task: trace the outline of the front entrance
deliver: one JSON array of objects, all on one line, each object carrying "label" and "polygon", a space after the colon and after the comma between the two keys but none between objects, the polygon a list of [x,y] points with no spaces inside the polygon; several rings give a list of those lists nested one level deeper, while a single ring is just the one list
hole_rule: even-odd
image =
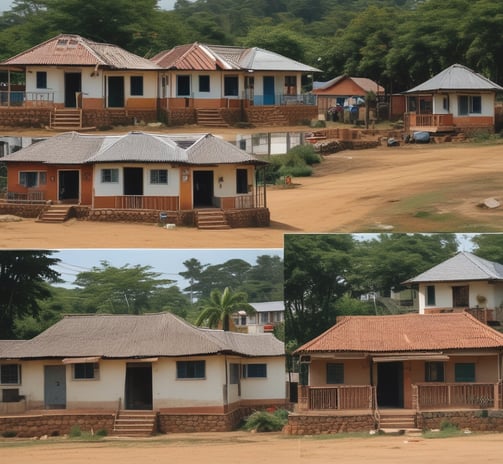
[{"label": "front entrance", "polygon": [[65,203],[79,203],[80,196],[79,181],[80,176],[78,170],[62,170],[58,172],[58,200]]},{"label": "front entrance", "polygon": [[78,108],[78,102],[77,93],[80,93],[82,90],[81,77],[81,73],[65,73],[65,108]]},{"label": "front entrance", "polygon": [[193,171],[193,192],[194,206],[195,208],[202,207],[209,207],[213,206],[213,171]]},{"label": "front entrance", "polygon": [[143,195],[143,168],[128,168],[124,167],[124,195],[132,195],[139,196]]},{"label": "front entrance", "polygon": [[377,399],[378,407],[403,408],[404,404],[403,393],[403,362],[382,362],[377,364]]},{"label": "front entrance", "polygon": [[124,76],[108,76],[108,95],[107,106],[110,108],[123,108],[125,103],[124,96]]},{"label": "front entrance", "polygon": [[263,91],[264,99],[263,104],[266,105],[274,105],[275,103],[275,84],[274,77],[272,76],[264,76],[263,79]]},{"label": "front entrance", "polygon": [[50,409],[66,409],[66,366],[44,366],[44,400],[45,408]]},{"label": "front entrance", "polygon": [[131,410],[152,410],[153,406],[152,379],[152,367],[151,363],[127,363],[126,368],[125,391],[125,408]]}]

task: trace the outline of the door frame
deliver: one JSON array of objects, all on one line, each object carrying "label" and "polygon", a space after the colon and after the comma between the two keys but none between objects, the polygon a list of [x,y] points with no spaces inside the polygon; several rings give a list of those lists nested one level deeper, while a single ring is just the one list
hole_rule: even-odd
[{"label": "door frame", "polygon": [[[80,204],[81,196],[81,171],[78,169],[58,169],[57,174],[57,182],[58,180],[57,189],[57,198],[59,202],[63,202],[68,199],[76,199],[78,204]],[[64,188],[64,183],[62,178],[69,172],[73,172],[77,174],[77,186],[76,184],[77,195],[76,197],[66,198],[62,198],[62,188]]]},{"label": "door frame", "polygon": [[128,410],[153,410],[153,370],[151,362],[127,362],[125,366],[124,401],[124,408]]},{"label": "door frame", "polygon": [[[44,365],[44,406],[48,409],[66,409],[67,398],[66,379],[66,365]],[[49,372],[56,373],[56,375],[49,375]],[[53,402],[53,396],[57,401]],[[59,391],[55,390],[61,387]],[[56,385],[52,385],[54,381]]]}]

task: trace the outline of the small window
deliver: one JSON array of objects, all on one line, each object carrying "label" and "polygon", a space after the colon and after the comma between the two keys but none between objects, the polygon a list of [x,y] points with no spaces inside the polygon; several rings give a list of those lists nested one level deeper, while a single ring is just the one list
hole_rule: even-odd
[{"label": "small window", "polygon": [[426,305],[429,306],[435,306],[436,304],[435,286],[433,285],[428,285],[426,288]]},{"label": "small window", "polygon": [[177,78],[177,96],[190,96],[190,76],[186,75],[178,75]]},{"label": "small window", "polygon": [[130,94],[133,96],[143,96],[143,76],[131,76],[130,79]]},{"label": "small window", "polygon": [[224,78],[224,96],[238,96],[239,93],[238,78],[237,76],[228,76]]},{"label": "small window", "polygon": [[205,379],[205,360],[201,361],[177,361],[177,379]]},{"label": "small window", "polygon": [[210,77],[207,75],[203,75],[199,76],[199,92],[210,92]]},{"label": "small window", "polygon": [[21,382],[21,366],[17,364],[2,364],[0,367],[0,384],[13,385],[19,385]]},{"label": "small window", "polygon": [[26,171],[20,171],[19,176],[19,184],[27,188],[36,187],[41,185],[45,185],[47,182],[47,177],[46,172]]},{"label": "small window", "polygon": [[155,169],[150,171],[150,183],[153,184],[168,184],[168,171],[165,169]]},{"label": "small window", "polygon": [[267,376],[267,366],[264,362],[259,364],[249,364],[243,365],[243,378],[266,378]]},{"label": "small window", "polygon": [[475,382],[475,363],[455,363],[455,382]]},{"label": "small window", "polygon": [[470,98],[470,113],[477,114],[481,114],[482,110],[481,96],[473,96],[471,97]]},{"label": "small window", "polygon": [[425,362],[425,382],[444,382],[444,362]]},{"label": "small window", "polygon": [[248,193],[248,179],[247,174],[248,174],[246,169],[237,169],[236,176],[236,190],[238,194],[244,194]]},{"label": "small window", "polygon": [[260,315],[260,322],[264,324],[267,324],[269,321],[269,313],[267,312],[261,312]]},{"label": "small window", "polygon": [[297,84],[296,76],[285,76],[285,87],[284,91],[285,95],[296,95],[297,93],[296,83]]},{"label": "small window", "polygon": [[239,382],[240,365],[235,363],[231,363],[229,367],[229,384],[238,384]]},{"label": "small window", "polygon": [[102,169],[101,172],[101,182],[104,183],[118,183],[119,179],[119,170],[117,169]]},{"label": "small window", "polygon": [[39,89],[47,89],[47,72],[43,71],[37,71],[36,74],[36,88]]},{"label": "small window", "polygon": [[326,367],[326,384],[344,384],[344,363],[328,363]]},{"label": "small window", "polygon": [[73,365],[74,374],[73,378],[77,380],[82,379],[97,379],[99,376],[99,363],[78,363]]}]

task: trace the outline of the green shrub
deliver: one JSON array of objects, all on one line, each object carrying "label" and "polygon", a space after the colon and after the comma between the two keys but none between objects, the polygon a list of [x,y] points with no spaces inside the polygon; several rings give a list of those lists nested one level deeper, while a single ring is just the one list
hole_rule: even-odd
[{"label": "green shrub", "polygon": [[313,168],[309,166],[305,165],[303,166],[282,166],[279,171],[280,176],[305,177],[308,177],[312,175]]},{"label": "green shrub", "polygon": [[319,154],[315,150],[313,144],[306,144],[302,145],[298,145],[294,147],[289,150],[288,155],[293,156],[297,156],[304,161],[305,164],[311,165],[316,164],[321,162],[321,158]]},{"label": "green shrub", "polygon": [[7,431],[3,431],[1,435],[5,438],[12,438],[17,436],[17,432],[15,431],[9,430],[5,430]]},{"label": "green shrub", "polygon": [[80,427],[81,426],[75,425],[73,425],[70,430],[69,435],[69,436],[73,438],[80,437],[82,434]]},{"label": "green shrub", "polygon": [[284,413],[279,413],[278,410],[273,412],[261,411],[257,411],[251,414],[246,421],[244,425],[244,429],[249,431],[254,430],[258,432],[267,432],[280,431],[286,423],[286,418],[284,418]]},{"label": "green shrub", "polygon": [[96,431],[96,435],[102,437],[104,437],[108,435],[108,431],[105,429],[100,429]]},{"label": "green shrub", "polygon": [[455,424],[449,421],[445,420],[446,421],[442,421],[440,425],[440,430],[443,432],[455,432],[459,431],[459,427]]}]

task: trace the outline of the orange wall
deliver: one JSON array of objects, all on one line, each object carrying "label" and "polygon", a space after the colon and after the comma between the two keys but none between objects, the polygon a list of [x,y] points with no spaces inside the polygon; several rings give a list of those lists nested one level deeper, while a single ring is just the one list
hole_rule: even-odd
[{"label": "orange wall", "polygon": [[[186,168],[182,167],[180,170],[180,210],[187,210],[192,209],[192,171],[188,167]],[[185,170],[188,174],[183,174]]]},{"label": "orange wall", "polygon": [[322,94],[329,95],[352,96],[365,96],[366,92],[352,81],[351,79],[344,79],[333,86],[327,89],[318,89],[314,92],[315,94],[324,95]]}]

